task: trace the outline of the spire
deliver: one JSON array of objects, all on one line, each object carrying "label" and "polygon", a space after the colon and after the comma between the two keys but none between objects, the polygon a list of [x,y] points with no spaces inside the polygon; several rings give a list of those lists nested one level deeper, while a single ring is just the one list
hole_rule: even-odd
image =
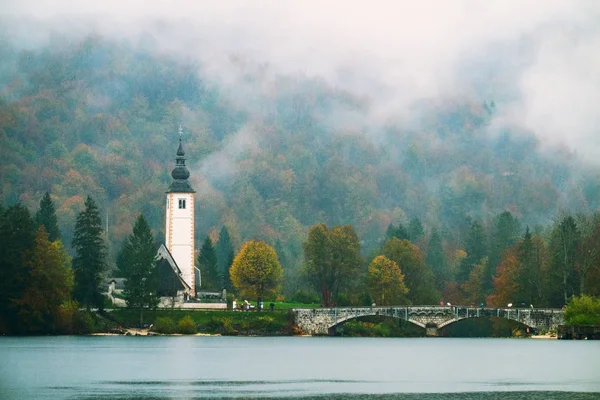
[{"label": "spire", "polygon": [[171,184],[168,191],[169,192],[193,193],[196,192],[192,189],[187,180],[190,175],[190,173],[186,166],[185,161],[185,153],[183,149],[182,140],[182,133],[183,131],[180,123],[179,130],[179,146],[176,155],[176,163],[175,167],[172,172],[171,175],[174,180]]}]

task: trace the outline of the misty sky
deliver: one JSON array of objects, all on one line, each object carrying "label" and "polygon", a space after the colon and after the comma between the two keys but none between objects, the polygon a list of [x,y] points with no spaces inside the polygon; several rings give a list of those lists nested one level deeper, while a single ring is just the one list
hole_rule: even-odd
[{"label": "misty sky", "polygon": [[134,1],[0,0],[0,16],[11,21],[21,21],[16,27],[11,25],[11,37],[24,46],[42,45],[50,30],[81,37],[92,32],[135,40],[144,35],[152,35],[159,45],[188,57],[210,59],[206,72],[225,82],[229,80],[226,64],[231,54],[245,55],[257,63],[267,63],[278,72],[322,77],[338,87],[368,96],[373,100],[369,118],[376,124],[406,112],[414,101],[424,98],[446,98],[468,94],[496,100],[500,110],[495,127],[510,123],[532,130],[545,141],[566,144],[590,161],[600,160],[600,0],[477,1],[473,0],[428,1]]}]

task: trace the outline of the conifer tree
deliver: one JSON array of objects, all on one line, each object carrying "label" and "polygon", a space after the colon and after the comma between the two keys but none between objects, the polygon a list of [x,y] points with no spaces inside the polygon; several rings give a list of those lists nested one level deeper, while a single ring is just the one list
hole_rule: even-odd
[{"label": "conifer tree", "polygon": [[419,218],[415,217],[410,221],[408,229],[408,233],[409,239],[412,243],[416,243],[424,234],[424,230],[421,222]]},{"label": "conifer tree", "polygon": [[40,202],[40,207],[36,214],[35,218],[35,222],[38,227],[42,225],[45,227],[45,230],[48,234],[48,240],[52,242],[61,238],[60,230],[59,230],[57,218],[54,204],[51,199],[50,195],[47,191]]},{"label": "conifer tree", "polygon": [[27,208],[19,203],[5,210],[0,216],[0,333],[8,333],[15,332],[17,325],[17,313],[16,302],[22,295],[27,285],[28,269],[24,261],[27,251],[33,248],[35,232],[35,224]]},{"label": "conifer tree", "polygon": [[221,281],[221,286],[225,288],[229,291],[233,288],[233,285],[230,278],[230,271],[235,255],[233,245],[227,227],[223,226],[220,232],[218,241],[216,247],[216,253],[218,265],[218,269]]},{"label": "conifer tree", "polygon": [[103,231],[100,214],[97,206],[92,198],[88,196],[85,202],[85,210],[79,213],[77,217],[75,229],[72,244],[75,254],[73,261],[74,279],[75,277],[74,295],[76,300],[85,305],[88,312],[92,306],[99,306],[102,300],[100,291],[101,275],[104,271],[106,267],[106,247],[102,235]]},{"label": "conifer tree", "polygon": [[140,324],[143,324],[143,313],[145,308],[153,308],[157,306],[159,299],[158,295],[159,283],[158,272],[154,261],[157,247],[154,241],[151,230],[143,215],[140,214],[134,226],[132,234],[125,240],[121,254],[121,269],[125,280],[124,296],[129,307],[138,309],[140,312]]},{"label": "conifer tree", "polygon": [[443,288],[443,282],[447,280],[446,266],[441,236],[437,230],[434,230],[430,237],[427,249],[426,265],[429,266],[435,275],[438,288]]},{"label": "conifer tree", "polygon": [[483,225],[479,221],[474,221],[470,224],[466,244],[467,257],[461,263],[457,276],[457,281],[465,281],[469,279],[472,269],[481,262],[482,258],[487,256],[486,236]]},{"label": "conifer tree", "polygon": [[221,285],[222,281],[218,268],[217,257],[212,241],[207,235],[198,256],[198,264],[201,272],[202,288],[208,289],[219,290],[223,288]]}]

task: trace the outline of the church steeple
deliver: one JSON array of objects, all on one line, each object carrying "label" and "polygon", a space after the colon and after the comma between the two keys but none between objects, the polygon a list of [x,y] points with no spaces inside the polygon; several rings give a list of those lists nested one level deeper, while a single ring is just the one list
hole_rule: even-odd
[{"label": "church steeple", "polygon": [[174,180],[169,187],[168,193],[195,193],[187,180],[190,175],[190,173],[186,166],[185,161],[185,154],[182,143],[182,128],[180,124],[179,131],[179,146],[176,155],[176,165],[171,174],[171,175]]}]

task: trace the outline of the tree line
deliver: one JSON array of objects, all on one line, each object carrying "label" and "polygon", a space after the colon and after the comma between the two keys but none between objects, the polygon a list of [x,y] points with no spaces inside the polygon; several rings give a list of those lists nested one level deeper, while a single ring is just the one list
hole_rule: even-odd
[{"label": "tree line", "polygon": [[[361,240],[351,225],[327,227],[324,223],[310,227],[302,246],[303,264],[298,281],[289,282],[283,279],[286,272],[285,258],[278,253],[277,247],[260,240],[247,240],[236,254],[227,227],[222,227],[216,245],[208,235],[198,253],[197,263],[202,275],[202,290],[227,290],[260,301],[286,298],[293,301],[319,302],[323,306],[429,304],[447,303],[469,305],[505,306],[509,304],[540,307],[560,307],[576,296],[600,296],[600,213],[589,215],[561,215],[549,228],[523,229],[517,217],[506,211],[499,214],[489,227],[476,219],[465,224],[466,240],[463,247],[457,247],[436,230],[427,231],[417,217],[405,224],[389,225],[381,246],[365,255],[361,247]],[[124,297],[129,307],[139,309],[141,321],[144,309],[156,307],[158,300],[158,277],[154,262],[157,245],[146,219],[141,213],[117,255],[118,270],[109,271],[105,238],[98,207],[91,197],[87,197],[84,210],[78,214],[72,241],[73,259],[63,245],[52,198],[46,192],[34,216],[21,204],[0,208],[0,301],[0,333],[75,332],[90,324],[79,310],[103,307],[102,280],[113,273],[126,277]]]},{"label": "tree line", "polygon": [[79,312],[80,305],[88,309],[101,305],[100,283],[106,267],[106,251],[98,209],[91,196],[86,199],[85,208],[77,217],[72,244],[75,255],[71,258],[63,244],[56,217],[55,208],[50,196],[47,192],[41,200],[38,211],[33,217],[27,208],[19,203],[5,209],[0,205],[0,307],[0,333],[24,334],[89,332],[93,327],[88,313]]}]

